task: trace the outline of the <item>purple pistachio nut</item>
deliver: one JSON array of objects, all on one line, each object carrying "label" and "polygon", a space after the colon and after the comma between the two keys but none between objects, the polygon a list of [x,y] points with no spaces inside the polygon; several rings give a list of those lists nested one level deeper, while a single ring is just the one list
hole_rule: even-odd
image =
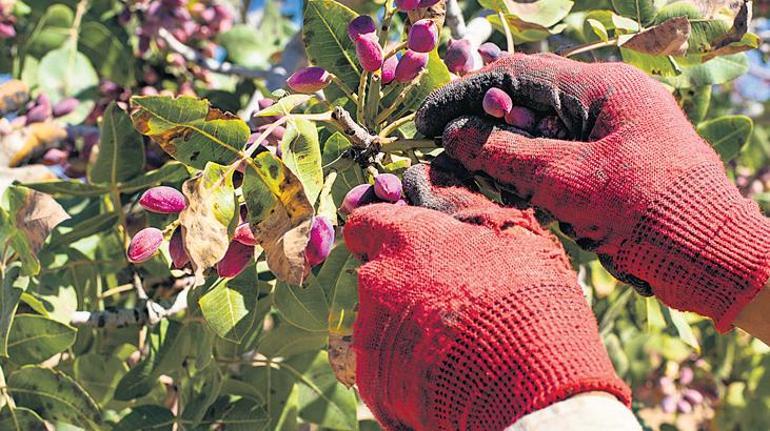
[{"label": "purple pistachio nut", "polygon": [[133,263],[141,263],[149,260],[158,249],[163,241],[163,235],[160,229],[150,227],[141,230],[134,235],[129,244],[127,252],[128,260]]},{"label": "purple pistachio nut", "polygon": [[485,93],[482,104],[484,111],[489,115],[498,118],[503,118],[511,109],[513,105],[511,97],[504,91],[498,88],[491,88]]},{"label": "purple pistachio nut", "polygon": [[685,389],[682,393],[683,397],[693,406],[701,404],[703,402],[704,398],[701,392],[697,390],[693,389]]},{"label": "purple pistachio nut", "polygon": [[69,152],[58,148],[51,148],[45,152],[42,158],[42,164],[49,166],[62,165],[66,163],[69,156]]},{"label": "purple pistachio nut", "polygon": [[420,0],[395,0],[395,3],[397,7],[400,11],[410,11],[414,10],[419,6]]},{"label": "purple pistachio nut", "polygon": [[686,366],[681,368],[680,367],[678,379],[679,383],[683,385],[687,385],[692,382],[694,377],[694,373],[691,367]]},{"label": "purple pistachio nut", "polygon": [[52,109],[52,113],[54,117],[59,117],[67,115],[71,113],[78,107],[80,103],[78,99],[74,98],[65,98],[60,101],[54,105]]},{"label": "purple pistachio nut", "polygon": [[684,399],[679,399],[676,405],[678,411],[682,413],[688,413],[692,412],[693,408],[689,401],[688,401]]},{"label": "purple pistachio nut", "polygon": [[407,50],[399,61],[395,71],[395,81],[399,83],[408,83],[415,79],[425,67],[428,61],[428,54],[416,52],[411,50]]},{"label": "purple pistachio nut", "polygon": [[186,208],[186,200],[183,194],[176,189],[166,186],[158,186],[149,189],[141,196],[139,203],[143,208],[151,212],[163,214],[171,214],[178,213]]},{"label": "purple pistachio nut", "polygon": [[385,60],[382,66],[381,75],[381,81],[384,86],[392,82],[395,78],[395,74],[396,68],[399,62],[397,57],[394,54]]},{"label": "purple pistachio nut", "polygon": [[369,72],[373,72],[380,69],[383,63],[383,52],[375,33],[370,33],[372,34],[363,35],[358,38],[355,43],[356,51],[359,62],[364,69]]},{"label": "purple pistachio nut", "polygon": [[513,106],[509,112],[505,114],[505,119],[506,123],[523,130],[527,131],[531,131],[534,129],[536,122],[536,118],[534,112],[527,108],[522,106]]},{"label": "purple pistachio nut", "polygon": [[420,0],[418,6],[420,8],[425,8],[430,7],[438,3],[441,0]]},{"label": "purple pistachio nut", "polygon": [[186,266],[190,259],[184,247],[182,236],[181,227],[178,227],[174,232],[169,242],[169,252],[172,262],[173,268],[180,269]]},{"label": "purple pistachio nut", "polygon": [[485,42],[478,48],[478,52],[481,56],[485,65],[486,65],[495,61],[499,58],[502,52],[500,48],[495,43],[489,42]]},{"label": "purple pistachio nut", "polygon": [[339,210],[344,215],[348,215],[355,209],[361,206],[371,203],[376,202],[377,199],[372,185],[366,184],[362,184],[354,187],[348,192],[344,198]]},{"label": "purple pistachio nut", "polygon": [[563,122],[555,115],[550,115],[541,119],[536,128],[538,133],[543,137],[554,139],[563,139],[567,138],[568,134],[567,130]]},{"label": "purple pistachio nut", "polygon": [[677,396],[669,395],[664,397],[661,401],[660,405],[663,412],[668,414],[672,413],[676,410],[677,406],[677,402],[678,400]]},{"label": "purple pistachio nut", "polygon": [[233,240],[245,245],[251,246],[255,246],[257,242],[251,229],[249,223],[243,223],[236,228],[234,233]]},{"label": "purple pistachio nut", "polygon": [[314,266],[324,261],[330,252],[335,238],[335,233],[334,228],[330,220],[323,216],[316,216],[313,220],[308,243],[305,250],[306,261],[310,266]]},{"label": "purple pistachio nut", "polygon": [[231,241],[227,250],[223,258],[217,263],[217,272],[220,277],[234,277],[241,273],[253,260],[254,256],[254,246],[248,246],[236,241]]},{"label": "purple pistachio nut", "polygon": [[12,23],[8,22],[0,22],[0,39],[7,39],[12,38],[16,36],[16,31]]},{"label": "purple pistachio nut", "polygon": [[475,63],[470,40],[464,39],[459,39],[457,40],[450,40],[444,57],[444,61],[450,72],[461,76],[467,74],[475,69]]},{"label": "purple pistachio nut", "polygon": [[260,110],[265,109],[275,104],[275,100],[271,98],[264,98],[257,101]]},{"label": "purple pistachio nut", "polygon": [[323,89],[331,83],[331,75],[324,69],[320,67],[314,67],[305,67],[298,70],[287,79],[287,85],[293,90],[300,93],[314,93]]},{"label": "purple pistachio nut", "polygon": [[50,118],[52,114],[52,112],[50,104],[37,104],[27,111],[26,116],[26,124],[30,124],[34,123],[43,122]]},{"label": "purple pistachio nut", "polygon": [[347,29],[349,38],[354,42],[355,42],[362,36],[376,33],[376,24],[370,16],[366,15],[361,15],[350,21]]},{"label": "purple pistachio nut", "polygon": [[417,52],[430,52],[435,48],[438,42],[438,31],[434,22],[429,19],[421,19],[416,22],[410,27],[408,35],[408,48]]},{"label": "purple pistachio nut", "polygon": [[396,175],[387,173],[375,176],[374,183],[374,191],[377,197],[385,201],[394,203],[400,200],[402,192],[402,184],[400,179]]}]

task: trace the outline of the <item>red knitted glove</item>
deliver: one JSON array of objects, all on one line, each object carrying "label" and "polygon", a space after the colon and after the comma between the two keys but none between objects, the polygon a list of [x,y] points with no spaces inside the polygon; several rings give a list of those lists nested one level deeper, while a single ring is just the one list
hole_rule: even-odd
[{"label": "red knitted glove", "polygon": [[[482,171],[515,188],[515,194],[560,219],[563,232],[577,239],[578,244],[598,253],[603,264],[620,279],[635,286],[641,293],[656,295],[673,308],[694,311],[713,319],[718,330],[727,331],[742,308],[761,290],[770,276],[770,224],[753,201],[743,198],[727,178],[720,158],[695,132],[673,98],[663,86],[631,66],[617,63],[586,64],[551,55],[514,55],[501,59],[474,75],[452,83],[431,95],[416,116],[418,129],[427,136],[442,134],[446,152],[471,170]],[[510,93],[515,103],[542,111],[555,111],[578,141],[523,137],[506,126],[470,115],[482,115],[482,97],[489,87],[498,87]]]},{"label": "red knitted glove", "polygon": [[502,430],[522,416],[583,391],[606,391],[628,404],[631,392],[615,374],[598,334],[596,323],[560,245],[535,222],[532,212],[501,208],[460,186],[417,193],[409,188],[429,185],[428,172],[422,166],[410,171],[405,182],[410,199],[454,212],[455,217],[430,209],[380,204],[363,207],[353,212],[343,231],[349,249],[367,262],[359,270],[359,309],[353,336],[356,359],[356,380],[360,394],[382,425],[389,430]]}]

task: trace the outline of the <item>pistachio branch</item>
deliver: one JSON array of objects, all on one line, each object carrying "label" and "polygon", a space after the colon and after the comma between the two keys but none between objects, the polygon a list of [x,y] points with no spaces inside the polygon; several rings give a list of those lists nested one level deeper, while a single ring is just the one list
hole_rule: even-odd
[{"label": "pistachio branch", "polygon": [[[170,307],[166,308],[151,299],[141,299],[138,307],[119,309],[109,309],[94,312],[84,311],[75,311],[70,318],[70,325],[77,327],[118,328],[131,325],[142,326],[146,325],[153,326],[162,320],[182,311],[187,308],[187,296],[194,283],[194,276],[178,279],[176,283],[184,286],[178,294]],[[143,287],[138,287],[136,291],[144,293]]]},{"label": "pistachio branch", "polygon": [[[204,68],[213,72],[230,75],[234,75],[246,78],[255,79],[267,79],[273,77],[278,73],[272,70],[265,71],[248,68],[233,64],[225,61],[221,62],[203,56],[195,50],[180,41],[164,28],[158,29],[158,36],[168,45],[170,49],[179,54],[188,61],[195,63]],[[285,77],[284,73],[281,77]]]},{"label": "pistachio branch", "polygon": [[367,149],[374,145],[379,146],[382,140],[379,136],[373,135],[366,129],[355,121],[349,113],[344,108],[337,106],[332,112],[331,117],[332,121],[350,140],[354,148],[363,149]]},{"label": "pistachio branch", "polygon": [[461,9],[457,0],[446,0],[446,26],[450,28],[452,38],[457,39],[461,39],[466,35],[467,29]]}]

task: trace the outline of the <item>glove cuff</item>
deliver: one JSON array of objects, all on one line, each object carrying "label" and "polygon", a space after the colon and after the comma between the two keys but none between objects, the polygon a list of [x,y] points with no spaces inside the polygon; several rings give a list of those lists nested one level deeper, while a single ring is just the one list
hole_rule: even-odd
[{"label": "glove cuff", "polygon": [[623,244],[616,260],[618,268],[648,282],[656,296],[668,305],[678,309],[697,312],[713,319],[717,330],[723,332],[730,330],[732,323],[743,308],[759,293],[770,277],[770,221],[762,215],[756,203],[741,196],[737,189],[727,179],[720,165],[704,164],[683,175],[673,183],[663,198],[653,204],[634,229],[630,240]]}]

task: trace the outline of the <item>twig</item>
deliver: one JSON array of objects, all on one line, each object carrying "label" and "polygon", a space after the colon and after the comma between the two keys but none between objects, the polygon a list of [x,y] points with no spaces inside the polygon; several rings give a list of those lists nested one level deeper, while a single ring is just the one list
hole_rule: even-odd
[{"label": "twig", "polygon": [[403,41],[393,46],[387,51],[386,52],[383,57],[383,61],[388,59],[399,52],[401,50],[408,46],[406,41]]},{"label": "twig", "polygon": [[145,325],[154,326],[163,319],[187,309],[187,296],[194,283],[194,277],[188,277],[187,284],[177,295],[171,306],[167,308],[150,299],[142,300],[136,308],[118,309],[113,308],[98,312],[80,311],[75,311],[70,318],[70,325],[77,327],[118,328],[133,325]]},{"label": "twig", "polygon": [[336,106],[332,112],[332,120],[350,140],[353,147],[360,149],[367,149],[374,145],[379,145],[381,142],[381,138],[372,134],[352,118],[351,114],[341,107]]},{"label": "twig", "polygon": [[[233,75],[253,79],[268,79],[276,73],[271,70],[265,71],[252,69],[240,66],[227,62],[220,62],[210,58],[206,58],[192,48],[186,45],[177,39],[163,27],[158,30],[158,35],[172,50],[181,55],[188,61],[193,62],[210,71],[222,74]],[[285,73],[280,76],[285,77]]]},{"label": "twig", "polygon": [[457,0],[446,0],[446,24],[450,29],[452,38],[459,39],[465,37],[467,30],[464,18],[460,7]]},{"label": "twig", "polygon": [[359,123],[365,123],[364,112],[365,105],[366,101],[366,90],[368,81],[369,73],[365,71],[362,71],[360,78],[357,96],[358,101],[356,113],[356,118]]},{"label": "twig", "polygon": [[511,54],[513,54],[515,49],[514,44],[513,37],[510,28],[503,12],[498,12],[498,15],[505,33],[507,45],[507,51]]},{"label": "twig", "polygon": [[438,146],[434,140],[430,139],[403,139],[399,140],[395,140],[382,144],[381,150],[385,152],[402,151],[418,149],[424,149],[437,148]]},{"label": "twig", "polygon": [[598,42],[581,45],[569,48],[563,50],[557,51],[557,54],[564,57],[568,57],[601,48],[612,46],[617,44],[618,40],[617,38],[613,38],[606,41],[602,41]]},{"label": "twig", "polygon": [[379,137],[386,137],[399,128],[410,121],[414,120],[416,113],[411,114],[403,117],[389,124],[380,132]]},{"label": "twig", "polygon": [[407,86],[400,92],[392,103],[390,107],[379,113],[375,121],[377,125],[383,122],[401,106],[412,89],[416,87],[420,82],[415,78],[415,82]]}]

